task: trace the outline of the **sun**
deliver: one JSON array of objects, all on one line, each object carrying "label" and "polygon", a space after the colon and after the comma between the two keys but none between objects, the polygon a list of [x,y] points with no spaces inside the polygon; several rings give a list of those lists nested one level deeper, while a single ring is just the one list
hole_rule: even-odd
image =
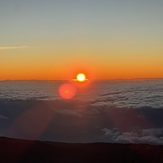
[{"label": "sun", "polygon": [[77,74],[76,79],[77,81],[82,82],[86,81],[86,75],[82,73],[78,73],[80,74]]}]

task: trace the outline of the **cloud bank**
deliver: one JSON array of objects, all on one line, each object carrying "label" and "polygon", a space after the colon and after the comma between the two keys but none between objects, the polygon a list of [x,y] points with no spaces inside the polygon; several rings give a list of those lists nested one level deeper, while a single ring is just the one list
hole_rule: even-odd
[{"label": "cloud bank", "polygon": [[8,117],[1,115],[0,114],[0,119],[8,119]]},{"label": "cloud bank", "polygon": [[0,50],[5,50],[18,49],[28,48],[30,46],[6,46],[4,47],[0,47]]},{"label": "cloud bank", "polygon": [[155,128],[143,129],[138,132],[131,131],[127,132],[120,132],[118,128],[110,129],[105,128],[101,130],[104,132],[105,132],[103,139],[103,141],[115,143],[140,143],[157,144],[163,144],[163,128]]}]

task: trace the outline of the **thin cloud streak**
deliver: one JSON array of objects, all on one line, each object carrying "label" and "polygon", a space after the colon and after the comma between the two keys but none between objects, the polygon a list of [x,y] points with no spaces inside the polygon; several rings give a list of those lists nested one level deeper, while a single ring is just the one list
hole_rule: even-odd
[{"label": "thin cloud streak", "polygon": [[30,46],[7,46],[5,47],[0,47],[0,50],[6,50],[17,49],[28,48]]}]

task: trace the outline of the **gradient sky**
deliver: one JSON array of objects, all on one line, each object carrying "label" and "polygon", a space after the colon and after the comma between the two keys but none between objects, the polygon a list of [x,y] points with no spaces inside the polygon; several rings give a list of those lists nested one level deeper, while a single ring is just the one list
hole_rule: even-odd
[{"label": "gradient sky", "polygon": [[163,0],[0,0],[0,80],[11,79],[64,79],[73,78],[75,73],[80,72],[85,72],[90,78],[107,79],[149,78],[163,78]]}]

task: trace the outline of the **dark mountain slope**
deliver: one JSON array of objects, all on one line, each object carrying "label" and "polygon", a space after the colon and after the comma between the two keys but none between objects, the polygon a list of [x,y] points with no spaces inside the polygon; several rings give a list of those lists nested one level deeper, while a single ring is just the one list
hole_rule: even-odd
[{"label": "dark mountain slope", "polygon": [[78,163],[83,162],[83,163],[90,162],[94,162],[92,163],[99,162],[99,163],[106,162],[130,162],[134,163],[138,162],[140,163],[149,162],[163,162],[163,146],[159,146],[140,144],[116,144],[100,143],[78,144],[62,143],[50,142],[36,141],[16,139],[7,138],[1,137],[0,140],[0,162],[10,163],[11,162],[18,162],[22,163],[31,162],[40,162],[38,163],[47,162],[45,163],[52,162],[74,162]]}]

